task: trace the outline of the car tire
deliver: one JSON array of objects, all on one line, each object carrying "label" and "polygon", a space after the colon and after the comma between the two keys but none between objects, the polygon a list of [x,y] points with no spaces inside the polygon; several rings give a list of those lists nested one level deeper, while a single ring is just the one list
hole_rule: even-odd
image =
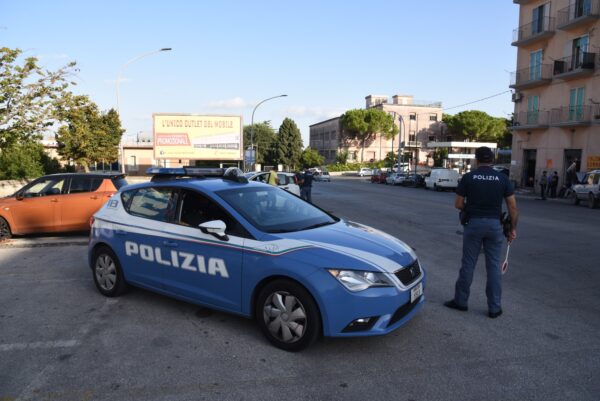
[{"label": "car tire", "polygon": [[316,341],[321,334],[321,320],[318,308],[313,298],[307,290],[299,284],[293,281],[284,279],[270,282],[261,290],[257,298],[255,313],[257,322],[265,337],[275,346],[284,350],[294,352],[302,350]]},{"label": "car tire", "polygon": [[12,233],[10,227],[8,223],[4,218],[0,217],[0,241],[7,240],[11,238],[12,237]]},{"label": "car tire", "polygon": [[113,251],[109,247],[101,246],[94,251],[92,266],[94,282],[99,292],[105,296],[110,297],[116,297],[124,293],[127,287],[119,260]]},{"label": "car tire", "polygon": [[573,198],[573,204],[575,205],[579,205],[580,201],[580,199],[578,198],[576,193],[574,192],[572,196]]},{"label": "car tire", "polygon": [[597,204],[597,200],[595,197],[593,193],[589,193],[588,198],[588,204],[589,208],[594,209],[598,206]]},{"label": "car tire", "polygon": [[434,190],[438,192],[440,191],[439,187],[435,184],[434,183],[433,188]]}]

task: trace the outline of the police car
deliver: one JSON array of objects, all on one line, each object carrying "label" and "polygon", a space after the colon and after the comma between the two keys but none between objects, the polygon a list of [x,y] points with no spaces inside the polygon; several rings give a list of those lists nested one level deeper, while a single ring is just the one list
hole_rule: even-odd
[{"label": "police car", "polygon": [[335,337],[383,335],[397,329],[413,317],[424,303],[425,273],[412,249],[396,238],[364,225],[340,219],[281,189],[263,183],[249,182],[238,169],[174,169],[152,168],[148,172],[154,175],[151,182],[126,186],[111,198],[93,217],[89,248],[89,262],[97,288],[104,296],[119,296],[131,285],[193,303],[255,319],[267,339],[276,346],[285,350],[298,351],[310,345],[321,335]]}]

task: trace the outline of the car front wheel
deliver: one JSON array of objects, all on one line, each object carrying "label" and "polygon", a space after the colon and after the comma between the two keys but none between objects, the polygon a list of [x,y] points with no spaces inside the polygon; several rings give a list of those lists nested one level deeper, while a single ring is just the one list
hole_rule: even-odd
[{"label": "car front wheel", "polygon": [[307,290],[297,283],[289,280],[276,280],[266,285],[261,291],[257,299],[256,308],[256,319],[263,333],[272,344],[281,349],[288,351],[300,351],[315,342],[321,333],[321,322],[318,308],[314,300]]},{"label": "car front wheel", "polygon": [[12,236],[11,230],[9,225],[7,221],[4,218],[0,217],[0,241],[6,240],[11,238]]},{"label": "car front wheel", "polygon": [[576,193],[573,193],[573,201],[574,205],[579,205],[580,201],[580,199],[578,198]]},{"label": "car front wheel", "polygon": [[124,279],[121,266],[114,252],[108,247],[103,246],[94,251],[93,266],[93,275],[95,284],[100,293],[108,297],[115,297],[120,295],[126,290],[127,285]]},{"label": "car front wheel", "polygon": [[587,196],[589,196],[588,203],[589,208],[595,209],[598,205],[598,201],[595,197],[593,193],[591,193]]}]

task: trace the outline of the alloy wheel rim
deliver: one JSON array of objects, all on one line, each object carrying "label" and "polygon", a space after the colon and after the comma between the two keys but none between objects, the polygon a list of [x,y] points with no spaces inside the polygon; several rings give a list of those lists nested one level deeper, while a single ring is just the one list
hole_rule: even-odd
[{"label": "alloy wheel rim", "polygon": [[95,268],[95,273],[97,281],[101,288],[106,291],[109,291],[113,289],[115,285],[117,277],[116,266],[110,255],[102,254],[97,258]]},{"label": "alloy wheel rim", "polygon": [[306,311],[304,307],[298,298],[284,291],[279,291],[272,294],[266,299],[263,309],[263,316],[264,322],[271,335],[281,342],[288,343],[293,343],[299,341],[303,336],[306,331],[307,322]]}]

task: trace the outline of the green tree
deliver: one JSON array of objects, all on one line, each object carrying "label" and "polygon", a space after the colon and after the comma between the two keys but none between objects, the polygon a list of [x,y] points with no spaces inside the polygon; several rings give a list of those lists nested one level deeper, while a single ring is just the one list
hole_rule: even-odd
[{"label": "green tree", "polygon": [[434,167],[441,167],[443,166],[443,162],[448,156],[448,149],[446,148],[437,148],[434,153],[433,156],[434,163]]},{"label": "green tree", "polygon": [[6,149],[16,144],[22,144],[40,139],[43,133],[54,124],[56,117],[54,113],[56,106],[62,101],[68,87],[76,83],[67,81],[76,72],[74,61],[55,71],[48,71],[38,65],[38,60],[34,57],[28,57],[21,62],[19,58],[22,50],[3,47],[0,50],[0,150]]},{"label": "green tree", "polygon": [[19,179],[32,178],[40,176],[44,174],[44,163],[49,158],[45,155],[43,147],[40,143],[29,142],[24,144],[13,144],[9,147],[4,149],[0,152],[0,180]]},{"label": "green tree", "polygon": [[339,164],[346,164],[348,160],[349,154],[349,152],[345,150],[343,151],[341,151],[337,152],[336,157],[336,163]]},{"label": "green tree", "polygon": [[300,131],[295,122],[289,118],[285,118],[279,129],[273,151],[274,158],[273,162],[283,164],[295,170],[300,166],[301,160],[301,156],[303,148],[303,144]]},{"label": "green tree", "polygon": [[395,151],[392,151],[388,152],[384,160],[386,166],[390,167],[394,167],[392,166],[397,163],[398,159],[397,153],[393,152]]},{"label": "green tree", "polygon": [[59,128],[56,138],[58,145],[58,153],[66,159],[71,159],[88,171],[91,164],[95,162],[113,162],[117,160],[118,154],[118,145],[124,131],[121,127],[118,113],[112,109],[105,113],[100,113],[97,105],[86,96],[75,96],[70,93],[59,107],[57,113],[61,120],[67,124]]},{"label": "green tree", "polygon": [[248,125],[244,127],[244,147],[247,148],[251,147],[253,141],[257,151],[256,163],[264,164],[268,164],[272,163],[272,158],[270,155],[276,136],[275,132],[271,125],[271,121],[265,121],[261,123],[255,123],[253,134],[251,134],[252,129],[252,125]]},{"label": "green tree", "polygon": [[371,108],[369,109],[358,109],[350,110],[343,114],[341,118],[341,123],[345,139],[355,140],[359,142],[361,147],[361,161],[364,161],[364,148],[370,144],[376,137],[378,133],[387,139],[391,138],[398,133],[398,128],[395,124],[392,116],[380,109]]},{"label": "green tree", "polygon": [[323,165],[324,157],[319,154],[317,150],[308,147],[301,153],[301,159],[302,167],[307,168],[319,166]]},{"label": "green tree", "polygon": [[484,112],[475,110],[464,111],[452,116],[444,114],[443,119],[448,129],[448,133],[457,139],[467,139],[471,141],[488,141],[497,142],[501,141],[507,130],[506,119],[493,117]]}]

